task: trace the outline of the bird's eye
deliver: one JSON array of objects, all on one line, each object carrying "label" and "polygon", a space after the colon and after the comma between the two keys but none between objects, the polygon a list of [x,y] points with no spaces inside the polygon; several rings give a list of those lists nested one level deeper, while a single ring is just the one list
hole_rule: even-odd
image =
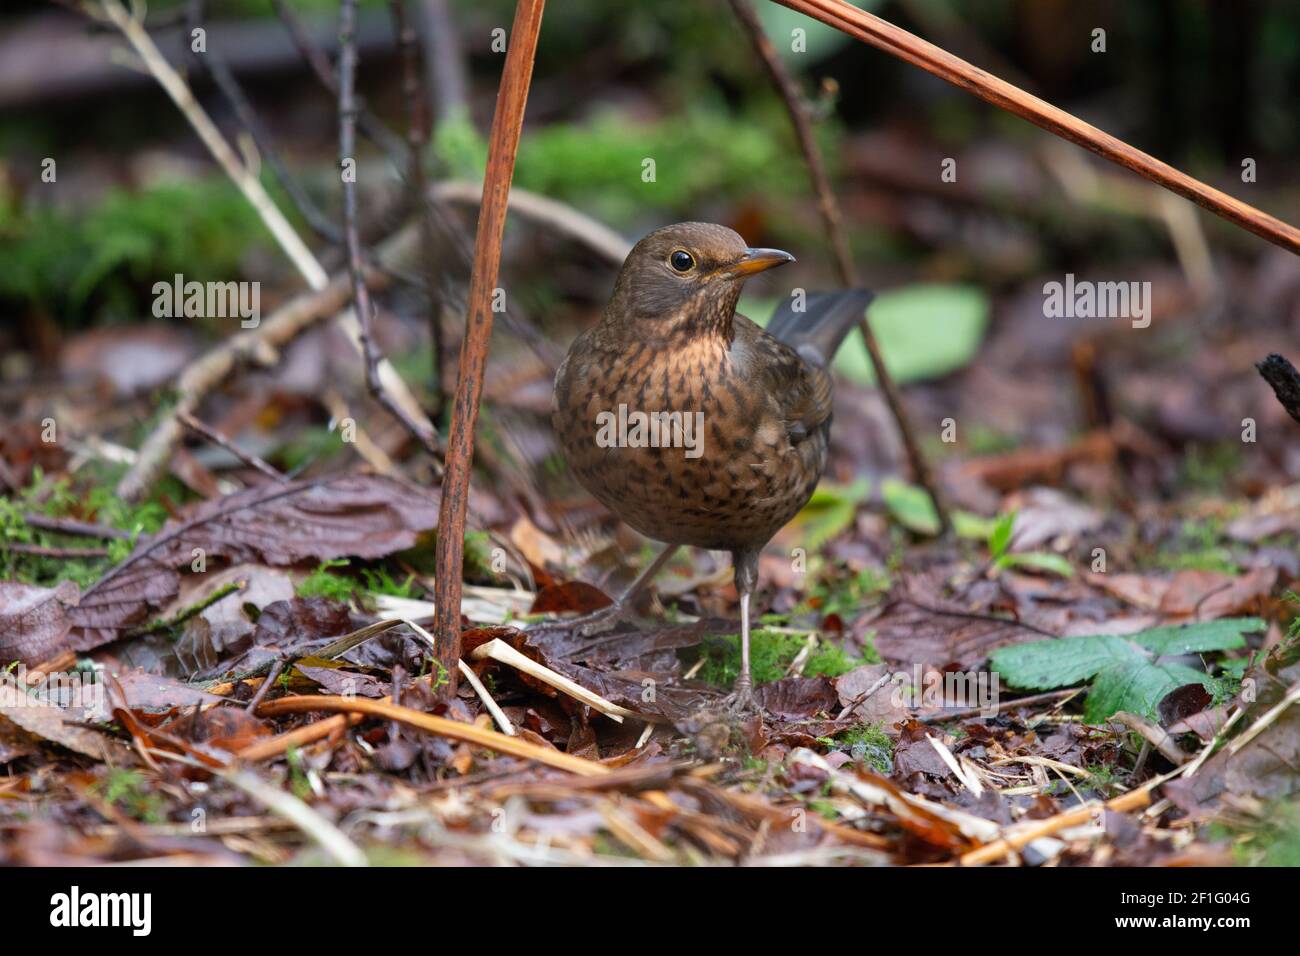
[{"label": "bird's eye", "polygon": [[695,266],[695,261],[691,254],[683,250],[676,250],[670,254],[669,260],[672,268],[679,272],[685,273]]}]

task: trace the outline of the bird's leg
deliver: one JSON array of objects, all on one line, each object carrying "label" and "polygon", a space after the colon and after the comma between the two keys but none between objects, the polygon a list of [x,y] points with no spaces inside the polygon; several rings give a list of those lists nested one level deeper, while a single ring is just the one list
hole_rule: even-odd
[{"label": "bird's leg", "polygon": [[737,709],[749,709],[753,702],[753,685],[750,664],[750,625],[749,616],[750,594],[746,592],[740,595],[741,621],[741,669],[734,686],[734,698]]},{"label": "bird's leg", "polygon": [[730,699],[733,707],[740,711],[752,710],[754,705],[753,684],[750,662],[750,600],[757,583],[758,571],[758,550],[733,553],[734,579],[740,598],[741,622],[741,668]]},{"label": "bird's leg", "polygon": [[637,577],[610,605],[590,613],[559,622],[566,630],[572,629],[583,636],[590,636],[611,628],[628,614],[633,605],[634,600],[678,550],[679,545],[666,545],[656,558],[639,573]]}]

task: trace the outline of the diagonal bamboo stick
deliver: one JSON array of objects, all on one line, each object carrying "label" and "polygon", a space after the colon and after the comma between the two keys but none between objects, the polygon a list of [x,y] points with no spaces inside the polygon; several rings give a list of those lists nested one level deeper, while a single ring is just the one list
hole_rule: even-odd
[{"label": "diagonal bamboo stick", "polygon": [[293,713],[329,712],[347,714],[359,714],[396,721],[432,733],[513,756],[534,760],[545,765],[584,776],[593,776],[611,772],[605,765],[484,728],[440,717],[382,701],[334,696],[291,696],[262,703],[258,715],[270,717]]},{"label": "diagonal bamboo stick", "polygon": [[497,283],[508,200],[545,0],[519,0],[510,35],[489,141],[489,151],[471,275],[465,333],[459,360],[459,374],[448,437],[436,549],[435,634],[439,643],[437,656],[450,678],[443,693],[454,692],[460,656],[460,613],[464,550],[464,536],[475,431],[488,347],[493,323],[492,301]]},{"label": "diagonal bamboo stick", "polygon": [[1027,92],[882,19],[849,4],[846,0],[773,0],[782,5],[813,18],[918,67],[1040,127],[1135,172],[1235,224],[1291,252],[1300,255],[1300,230],[1200,181]]}]

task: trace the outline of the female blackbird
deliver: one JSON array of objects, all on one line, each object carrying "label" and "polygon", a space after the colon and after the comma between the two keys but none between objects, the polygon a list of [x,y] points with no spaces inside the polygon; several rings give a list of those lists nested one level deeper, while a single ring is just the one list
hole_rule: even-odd
[{"label": "female blackbird", "polygon": [[684,223],[660,228],[637,243],[625,261],[601,321],[576,339],[556,376],[552,422],[579,483],[640,533],[669,545],[612,607],[587,619],[584,624],[609,622],[624,612],[630,598],[682,544],[731,552],[741,611],[742,660],[735,698],[746,705],[753,689],[749,663],[749,605],[762,548],[809,500],[826,464],[833,384],[827,366],[850,329],[861,319],[872,294],[860,290],[793,297],[777,310],[766,331],[735,310],[746,277],[794,260],[786,251],[749,248],[734,230],[708,223]]}]

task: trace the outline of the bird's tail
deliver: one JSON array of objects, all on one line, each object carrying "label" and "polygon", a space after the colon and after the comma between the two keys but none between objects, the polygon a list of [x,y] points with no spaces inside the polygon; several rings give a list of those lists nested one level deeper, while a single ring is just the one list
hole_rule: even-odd
[{"label": "bird's tail", "polygon": [[793,296],[786,299],[779,305],[766,326],[766,331],[774,337],[795,349],[807,361],[823,367],[828,365],[850,331],[864,316],[866,308],[875,296],[865,288],[827,292],[807,293],[802,303],[804,309],[796,311],[797,299]]}]

